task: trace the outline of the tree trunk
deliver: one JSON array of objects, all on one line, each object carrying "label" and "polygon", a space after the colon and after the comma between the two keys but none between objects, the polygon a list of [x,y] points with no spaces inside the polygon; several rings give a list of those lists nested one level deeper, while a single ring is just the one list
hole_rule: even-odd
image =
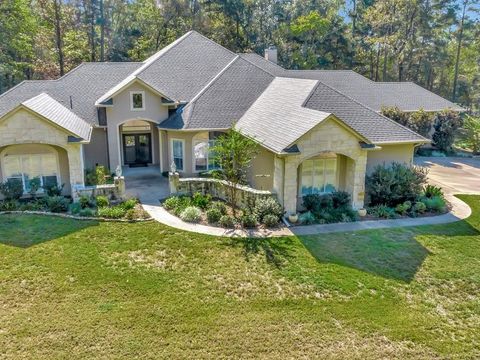
[{"label": "tree trunk", "polygon": [[452,97],[452,101],[455,102],[456,100],[456,90],[458,78],[459,66],[460,57],[461,53],[461,49],[463,37],[463,33],[464,23],[467,5],[468,5],[468,0],[464,0],[463,5],[462,17],[461,19],[459,32],[458,37],[458,41],[456,55],[454,74],[453,84]]},{"label": "tree trunk", "polygon": [[60,76],[63,76],[65,73],[64,64],[63,43],[61,29],[61,8],[60,10],[61,5],[60,0],[54,0],[54,6],[55,28],[55,38],[58,55],[59,66],[60,72]]},{"label": "tree trunk", "polygon": [[379,79],[379,69],[380,55],[381,49],[380,44],[377,50],[376,61],[375,77],[375,81],[378,81]]},{"label": "tree trunk", "polygon": [[387,45],[384,45],[384,51],[383,68],[382,77],[382,81],[386,81],[387,79],[387,66],[388,54],[388,50]]},{"label": "tree trunk", "polygon": [[100,61],[103,62],[105,61],[105,27],[104,6],[104,0],[99,0],[100,2],[99,8],[100,16],[100,33],[101,31],[100,38]]}]

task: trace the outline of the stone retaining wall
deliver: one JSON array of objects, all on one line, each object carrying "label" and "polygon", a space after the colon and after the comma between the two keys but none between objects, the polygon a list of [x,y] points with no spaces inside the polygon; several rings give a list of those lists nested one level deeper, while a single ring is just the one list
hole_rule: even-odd
[{"label": "stone retaining wall", "polygon": [[125,182],[123,177],[114,177],[114,184],[110,184],[90,186],[82,186],[76,187],[72,193],[72,197],[75,202],[82,196],[94,197],[99,196],[106,196],[110,199],[120,199],[124,197],[125,193]]}]

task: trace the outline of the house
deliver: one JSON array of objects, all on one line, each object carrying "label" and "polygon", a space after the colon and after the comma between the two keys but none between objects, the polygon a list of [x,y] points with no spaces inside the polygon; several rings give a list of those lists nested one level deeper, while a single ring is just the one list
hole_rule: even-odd
[{"label": "house", "polygon": [[288,212],[294,212],[303,194],[341,189],[351,192],[355,208],[363,205],[365,174],[377,164],[393,161],[411,163],[415,146],[428,142],[425,138],[381,115],[381,106],[397,106],[407,112],[423,108],[429,111],[438,111],[448,108],[462,112],[460,107],[412,83],[382,83],[374,82],[352,71],[308,71],[286,70],[275,64],[277,50],[270,48],[266,50],[267,59],[255,54],[236,54],[194,31],[190,31],[143,62],[121,63],[84,63],[57,80],[25,81],[0,96],[0,180],[19,179],[28,191],[29,179],[40,176],[42,184],[65,184],[65,195],[71,194],[72,188],[84,186],[84,171],[98,164],[105,165],[113,171],[119,166],[156,166],[159,172],[168,171],[173,162],[182,176],[189,176],[215,168],[215,162],[209,151],[209,145],[233,124],[245,135],[257,141],[262,149],[253,162],[249,174],[250,185],[255,188],[274,191]]}]

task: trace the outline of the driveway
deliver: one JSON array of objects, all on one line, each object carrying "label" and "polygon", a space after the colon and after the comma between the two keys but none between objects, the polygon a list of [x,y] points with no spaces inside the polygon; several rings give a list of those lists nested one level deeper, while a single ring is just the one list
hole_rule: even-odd
[{"label": "driveway", "polygon": [[476,158],[446,157],[416,157],[414,161],[416,165],[427,167],[429,170],[428,178],[430,183],[442,187],[446,193],[455,194],[476,194],[480,193],[480,159]]}]

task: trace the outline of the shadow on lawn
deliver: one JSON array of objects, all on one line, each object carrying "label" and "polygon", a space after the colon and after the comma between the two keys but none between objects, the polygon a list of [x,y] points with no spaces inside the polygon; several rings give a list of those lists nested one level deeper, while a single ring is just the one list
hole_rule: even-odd
[{"label": "shadow on lawn", "polygon": [[292,247],[293,239],[287,237],[282,239],[278,238],[231,238],[227,241],[229,246],[236,247],[242,247],[243,254],[246,260],[249,261],[251,256],[263,253],[267,262],[278,268],[282,267],[285,260],[291,257],[290,250]]},{"label": "shadow on lawn", "polygon": [[98,221],[86,221],[39,215],[0,215],[0,244],[22,248],[26,248],[65,236],[89,227],[98,225]]},{"label": "shadow on lawn", "polygon": [[408,282],[412,280],[426,258],[430,254],[429,250],[416,240],[416,236],[436,236],[445,237],[446,241],[450,240],[446,236],[470,236],[480,234],[478,230],[466,221],[460,221],[456,223],[443,225],[360,231],[352,233],[342,233],[308,236],[298,236],[299,239],[313,256],[321,263],[331,263],[349,267],[387,278]]}]

